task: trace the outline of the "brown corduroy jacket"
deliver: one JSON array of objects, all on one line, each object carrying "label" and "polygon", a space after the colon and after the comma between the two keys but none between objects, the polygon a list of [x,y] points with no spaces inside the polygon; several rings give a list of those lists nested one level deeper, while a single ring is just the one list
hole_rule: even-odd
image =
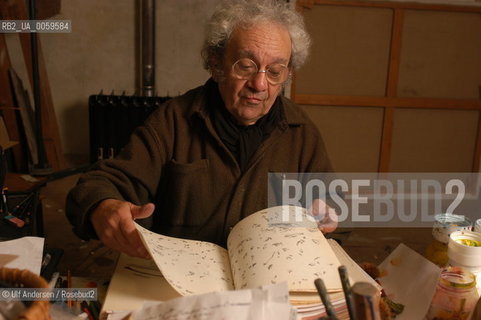
[{"label": "brown corduroy jacket", "polygon": [[134,132],[129,143],[116,159],[100,161],[88,172],[81,176],[77,185],[70,191],[67,201],[67,215],[77,235],[85,239],[96,237],[89,219],[89,214],[101,200],[110,199],[126,200],[138,205],[152,202],[157,206],[154,215],[142,224],[156,232],[172,236],[209,241],[224,245],[230,228],[244,217],[267,207],[268,189],[268,173],[279,172],[329,172],[331,168],[323,142],[317,129],[305,113],[288,99],[282,98],[283,111],[282,120],[253,155],[245,172],[241,172],[235,158],[222,142],[213,126],[207,110],[205,87],[201,86],[167,102],[154,111],[145,124]]}]

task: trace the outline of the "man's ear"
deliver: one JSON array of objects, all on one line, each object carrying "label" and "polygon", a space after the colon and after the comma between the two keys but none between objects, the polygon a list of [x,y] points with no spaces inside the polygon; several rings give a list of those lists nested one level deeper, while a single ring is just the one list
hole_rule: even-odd
[{"label": "man's ear", "polygon": [[212,57],[210,60],[210,67],[211,73],[213,80],[217,82],[221,81],[221,80],[223,76],[222,64],[217,57]]}]

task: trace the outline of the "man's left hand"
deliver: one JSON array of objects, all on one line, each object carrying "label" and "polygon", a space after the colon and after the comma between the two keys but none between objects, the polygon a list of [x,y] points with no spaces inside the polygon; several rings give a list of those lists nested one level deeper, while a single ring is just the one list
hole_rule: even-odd
[{"label": "man's left hand", "polygon": [[337,228],[338,222],[338,218],[337,214],[334,209],[328,206],[323,200],[319,199],[315,199],[312,203],[311,207],[308,209],[308,213],[312,215],[316,219],[319,229],[324,233],[328,233],[332,232]]}]

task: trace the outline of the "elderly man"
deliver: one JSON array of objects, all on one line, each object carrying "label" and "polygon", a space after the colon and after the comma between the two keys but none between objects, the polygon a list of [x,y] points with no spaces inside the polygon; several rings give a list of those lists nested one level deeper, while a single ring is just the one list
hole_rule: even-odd
[{"label": "elderly man", "polygon": [[[148,257],[132,221],[149,217],[142,223],[155,232],[173,236],[209,241],[224,245],[230,228],[246,216],[267,207],[268,172],[330,172],[330,164],[321,138],[315,126],[299,108],[280,94],[292,71],[300,66],[306,59],[310,41],[301,17],[281,1],[226,1],[213,15],[209,22],[202,54],[205,66],[212,76],[205,84],[169,101],[160,107],[133,134],[129,143],[116,159],[101,161],[89,172],[81,177],[76,187],[70,192],[67,203],[67,215],[77,235],[85,239],[98,237],[109,247],[134,256]],[[327,226],[323,231],[331,231],[336,224]]]}]

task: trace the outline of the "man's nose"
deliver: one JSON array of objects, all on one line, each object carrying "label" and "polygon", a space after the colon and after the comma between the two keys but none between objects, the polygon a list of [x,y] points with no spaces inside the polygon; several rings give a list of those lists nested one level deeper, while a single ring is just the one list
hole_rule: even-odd
[{"label": "man's nose", "polygon": [[267,90],[268,84],[266,70],[259,70],[251,79],[249,82],[251,87],[257,91],[263,91]]}]

